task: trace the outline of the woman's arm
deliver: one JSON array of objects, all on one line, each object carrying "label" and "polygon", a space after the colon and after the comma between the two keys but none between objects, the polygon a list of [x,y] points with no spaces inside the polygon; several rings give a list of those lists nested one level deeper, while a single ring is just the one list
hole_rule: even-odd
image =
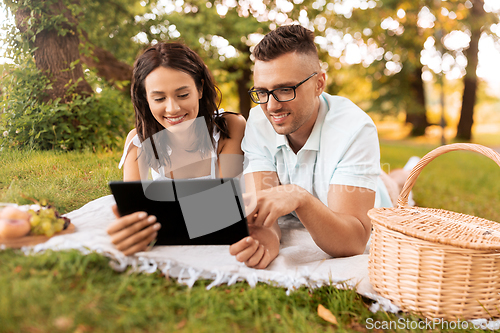
[{"label": "woman's arm", "polygon": [[243,116],[231,113],[224,113],[222,116],[226,122],[229,134],[229,138],[221,139],[219,143],[217,155],[218,157],[219,171],[220,177],[237,177],[241,175],[243,171],[243,152],[241,149],[241,143],[244,134],[246,122]]},{"label": "woman's arm", "polygon": [[141,180],[141,178],[137,156],[138,152],[138,147],[131,142],[136,134],[136,130],[134,127],[127,136],[125,146],[130,145],[129,147],[123,167],[123,174],[124,172],[123,179],[125,181],[136,181]]},{"label": "woman's arm", "polygon": [[[146,212],[137,212],[129,215],[119,216],[116,204],[111,207],[117,219],[108,226],[107,232],[111,237],[111,242],[115,244],[116,248],[126,255],[131,255],[137,252],[144,251],[148,246],[156,237],[161,225],[156,223],[156,217],[152,215],[148,216]],[[138,151],[138,147],[130,143],[123,168],[124,176],[124,181],[136,181],[141,180],[141,174],[137,157]],[[134,129],[128,133],[125,145],[126,147],[136,134],[136,130]]]}]

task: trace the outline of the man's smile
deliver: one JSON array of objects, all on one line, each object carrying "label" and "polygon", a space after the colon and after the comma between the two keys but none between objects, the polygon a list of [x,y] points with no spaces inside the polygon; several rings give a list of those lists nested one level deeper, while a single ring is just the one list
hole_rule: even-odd
[{"label": "man's smile", "polygon": [[276,124],[284,122],[286,119],[290,114],[291,113],[280,113],[278,114],[272,114],[271,116],[273,120]]}]

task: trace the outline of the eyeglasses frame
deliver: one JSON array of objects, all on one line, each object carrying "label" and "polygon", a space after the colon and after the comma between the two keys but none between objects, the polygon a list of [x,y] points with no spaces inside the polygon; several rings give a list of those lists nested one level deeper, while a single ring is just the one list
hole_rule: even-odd
[{"label": "eyeglasses frame", "polygon": [[[272,95],[277,102],[286,102],[294,100],[296,97],[296,89],[315,75],[319,73],[315,72],[308,77],[294,86],[290,86],[280,87],[275,89],[269,90],[255,89],[251,88],[248,92],[252,101],[257,104],[265,104],[269,102],[269,96]],[[294,94],[293,98],[286,100],[279,100],[277,96],[273,93],[276,91],[281,89],[293,89]],[[257,101],[255,101],[252,97],[252,93],[255,92],[266,92],[267,94],[267,98],[265,102]]]}]

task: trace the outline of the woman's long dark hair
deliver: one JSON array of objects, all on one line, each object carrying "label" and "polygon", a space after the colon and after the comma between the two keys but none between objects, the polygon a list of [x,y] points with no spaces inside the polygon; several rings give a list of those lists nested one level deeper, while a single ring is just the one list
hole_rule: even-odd
[{"label": "woman's long dark hair", "polygon": [[[158,43],[146,49],[135,61],[131,85],[131,97],[135,112],[135,124],[137,133],[141,143],[155,134],[165,129],[154,117],[148,103],[145,88],[145,79],[152,71],[160,66],[177,70],[187,73],[192,77],[198,90],[202,92],[202,97],[199,101],[199,110],[198,117],[204,117],[206,126],[211,140],[210,142],[201,138],[195,142],[193,149],[205,154],[215,147],[213,136],[216,129],[220,132],[221,138],[228,138],[229,134],[226,121],[217,113],[220,104],[219,91],[210,72],[200,56],[188,47],[180,43],[174,42],[170,43]],[[167,153],[158,153],[167,151],[167,147],[161,147],[165,140],[155,141],[150,140],[153,145],[154,155],[146,152],[148,164],[156,169],[160,165],[155,161],[170,163],[170,159]],[[195,132],[200,133],[197,127]],[[199,127],[200,122],[195,122]]]}]

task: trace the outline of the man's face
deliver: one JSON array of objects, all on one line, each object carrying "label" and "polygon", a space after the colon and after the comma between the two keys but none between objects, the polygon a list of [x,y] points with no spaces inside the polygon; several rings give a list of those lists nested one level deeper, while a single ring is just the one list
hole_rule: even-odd
[{"label": "man's face", "polygon": [[277,134],[286,135],[303,133],[309,135],[314,125],[319,107],[319,101],[318,96],[322,93],[324,86],[324,74],[320,73],[318,63],[314,63],[315,59],[313,56],[302,55],[295,53],[288,53],[269,61],[262,61],[256,60],[254,68],[254,89],[270,90],[282,87],[294,86],[308,77],[315,72],[319,72],[296,89],[296,98],[287,102],[278,102],[271,94],[267,103],[260,105]]}]

